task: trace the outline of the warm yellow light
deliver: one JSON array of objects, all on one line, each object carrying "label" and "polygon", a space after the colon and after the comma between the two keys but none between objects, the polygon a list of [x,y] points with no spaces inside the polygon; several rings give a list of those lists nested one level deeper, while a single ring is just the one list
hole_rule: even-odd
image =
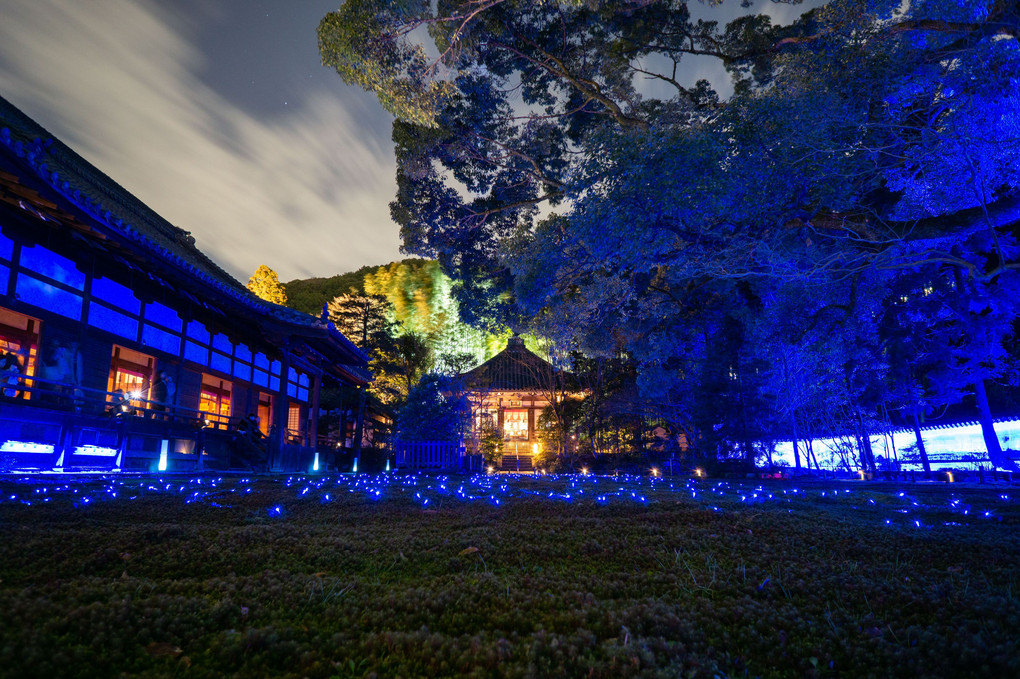
[{"label": "warm yellow light", "polygon": [[659,475],[659,471],[658,469],[653,467],[651,470],[651,473],[653,477],[657,477]]},{"label": "warm yellow light", "polygon": [[954,483],[954,479],[952,471],[947,471],[948,482],[952,483],[953,481]]},{"label": "warm yellow light", "polygon": [[535,456],[539,454],[539,445],[538,443],[534,443],[532,447],[532,452]]},{"label": "warm yellow light", "polygon": [[865,480],[865,472],[862,470],[859,471],[859,472],[861,480]]},{"label": "warm yellow light", "polygon": [[494,467],[489,465],[487,469],[490,474],[494,472]]},{"label": "warm yellow light", "polygon": [[700,478],[704,473],[702,469],[701,468],[697,468],[693,471],[695,471],[695,475]]},{"label": "warm yellow light", "polygon": [[582,467],[582,471],[581,469],[583,475],[588,475],[589,470],[588,469],[587,467]]}]

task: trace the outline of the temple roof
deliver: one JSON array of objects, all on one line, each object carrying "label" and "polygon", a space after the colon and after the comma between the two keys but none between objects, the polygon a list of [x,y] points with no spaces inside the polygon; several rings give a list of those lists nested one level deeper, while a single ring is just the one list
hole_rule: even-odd
[{"label": "temple roof", "polygon": [[[59,223],[81,232],[90,232],[128,267],[139,268],[121,257],[111,240],[121,246],[120,255],[126,250],[144,254],[160,270],[154,270],[145,262],[144,272],[156,282],[175,290],[208,308],[207,299],[226,307],[218,313],[239,313],[277,322],[282,331],[309,339],[321,349],[330,344],[345,357],[345,363],[365,365],[369,358],[330,322],[259,298],[197,248],[190,233],[172,224],[64,144],[6,100],[0,96],[0,149],[5,148],[35,175],[39,182],[22,183],[32,177],[3,173],[0,177],[6,202],[27,203],[41,219]],[[47,199],[45,192],[54,192],[69,204],[62,207]],[[359,370],[355,370],[362,381],[368,378]],[[159,273],[175,280],[160,280]]]},{"label": "temple roof", "polygon": [[548,391],[558,384],[556,380],[564,376],[570,377],[569,373],[556,370],[550,363],[526,348],[523,339],[515,335],[508,340],[507,347],[498,354],[479,366],[460,375],[466,387],[475,390],[504,391]]}]

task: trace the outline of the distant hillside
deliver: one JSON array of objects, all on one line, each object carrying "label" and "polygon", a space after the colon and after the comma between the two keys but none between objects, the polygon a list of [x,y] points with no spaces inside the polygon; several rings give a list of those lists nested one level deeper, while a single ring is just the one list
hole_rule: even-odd
[{"label": "distant hillside", "polygon": [[355,271],[324,278],[297,279],[284,284],[288,300],[286,305],[291,308],[317,316],[321,314],[323,306],[337,296],[349,292],[351,287],[360,293],[364,293],[364,280],[367,275],[371,274],[388,265],[365,266]]}]

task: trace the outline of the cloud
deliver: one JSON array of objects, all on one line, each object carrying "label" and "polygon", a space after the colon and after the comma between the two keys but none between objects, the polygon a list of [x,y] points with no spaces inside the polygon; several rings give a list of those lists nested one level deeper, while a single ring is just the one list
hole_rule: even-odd
[{"label": "cloud", "polygon": [[337,98],[324,89],[312,90],[304,100],[288,102],[289,113],[271,119],[255,119],[196,78],[203,57],[154,4],[137,0],[90,0],[86,4],[47,0],[0,0],[0,93],[163,216],[194,234],[199,247],[243,282],[262,262],[275,269],[283,280],[313,275],[326,276],[399,257],[397,228],[389,218],[388,205],[394,194],[394,159],[389,140],[374,138],[358,128],[357,120],[372,116],[364,97]]}]

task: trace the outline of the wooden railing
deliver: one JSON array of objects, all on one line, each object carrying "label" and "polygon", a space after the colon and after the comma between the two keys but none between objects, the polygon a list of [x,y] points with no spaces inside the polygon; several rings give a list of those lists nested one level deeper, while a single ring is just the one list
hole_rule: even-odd
[{"label": "wooden railing", "polygon": [[450,441],[416,442],[404,441],[399,441],[394,444],[397,467],[413,469],[459,469],[462,463],[463,449],[459,441]]},{"label": "wooden railing", "polygon": [[[238,419],[227,416],[160,402],[133,396],[129,393],[110,392],[13,372],[0,372],[0,400],[28,405],[95,415],[104,414],[114,418],[135,417],[193,424],[197,427],[214,427],[222,429],[231,429]],[[16,383],[10,383],[12,377],[17,379]],[[22,394],[28,394],[30,398],[24,399]]]}]

